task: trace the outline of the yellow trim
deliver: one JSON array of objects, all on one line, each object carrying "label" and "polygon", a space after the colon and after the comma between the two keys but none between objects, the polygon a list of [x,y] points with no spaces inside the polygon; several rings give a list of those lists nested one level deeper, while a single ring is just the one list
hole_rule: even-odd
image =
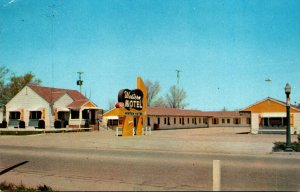
[{"label": "yellow trim", "polygon": [[91,102],[89,101],[82,106],[83,107],[97,107]]},{"label": "yellow trim", "polygon": [[24,121],[24,111],[23,107],[20,111],[20,120],[23,121]]}]

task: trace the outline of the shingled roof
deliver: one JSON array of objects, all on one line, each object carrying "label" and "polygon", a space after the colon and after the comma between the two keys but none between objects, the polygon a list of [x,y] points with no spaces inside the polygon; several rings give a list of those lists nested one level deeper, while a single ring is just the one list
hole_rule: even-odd
[{"label": "shingled roof", "polygon": [[83,104],[89,101],[89,99],[87,98],[78,91],[77,90],[63,89],[57,88],[45,87],[33,85],[28,85],[28,87],[29,87],[44,99],[49,103],[52,104],[64,95],[67,94],[72,98],[74,102],[70,104],[73,108],[76,107],[80,107],[82,103]]},{"label": "shingled roof", "polygon": [[160,116],[164,115],[175,116],[206,116],[205,112],[203,112],[199,110],[194,110],[180,109],[172,108],[154,107],[148,107],[147,110],[147,114],[150,115],[155,115]]},{"label": "shingled roof", "polygon": [[204,117],[236,117],[240,116],[240,115],[239,111],[207,111],[195,110],[181,109],[171,108],[153,107],[148,107],[147,110],[147,115],[166,116],[188,116],[193,117],[191,116],[197,117],[199,116]]}]

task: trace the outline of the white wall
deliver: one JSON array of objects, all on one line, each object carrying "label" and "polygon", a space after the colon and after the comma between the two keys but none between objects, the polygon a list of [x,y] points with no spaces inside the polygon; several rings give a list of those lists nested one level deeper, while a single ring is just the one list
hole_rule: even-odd
[{"label": "white wall", "polygon": [[2,123],[4,116],[3,118],[4,113],[3,115],[3,109],[0,109],[0,123]]},{"label": "white wall", "polygon": [[254,134],[258,134],[259,126],[259,114],[255,113],[251,113],[251,133]]},{"label": "white wall", "polygon": [[14,109],[20,108],[24,109],[24,117],[25,125],[28,126],[29,120],[29,116],[30,112],[29,109],[40,108],[40,107],[45,108],[45,113],[46,111],[45,118],[45,122],[47,127],[49,124],[49,105],[47,101],[46,101],[42,98],[35,92],[29,87],[25,86],[21,91],[6,104],[6,112],[7,110],[6,116],[6,120],[9,121],[9,111],[13,110]]},{"label": "white wall", "polygon": [[54,107],[65,107],[72,103],[73,101],[73,100],[67,93],[65,94],[61,97],[54,103]]},{"label": "white wall", "polygon": [[294,113],[294,129],[291,133],[293,134],[295,130],[296,131],[298,135],[300,132],[300,113]]}]

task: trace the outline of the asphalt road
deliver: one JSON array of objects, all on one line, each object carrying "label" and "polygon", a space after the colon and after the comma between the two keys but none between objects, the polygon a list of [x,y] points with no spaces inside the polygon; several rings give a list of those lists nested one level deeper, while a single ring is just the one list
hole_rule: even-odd
[{"label": "asphalt road", "polygon": [[[283,190],[300,190],[300,165],[300,155],[287,153],[279,154],[271,154],[273,142],[285,140],[285,135],[257,135],[245,134],[248,129],[226,128],[201,129],[161,131],[155,131],[151,136],[133,137],[117,137],[114,132],[103,130],[97,132],[50,134],[45,134],[29,136],[0,136],[0,181],[7,181],[17,184],[21,182],[27,186],[35,187],[41,184],[45,184],[56,190],[133,190],[137,191],[148,190],[212,190],[212,161],[216,159],[221,160],[222,167],[221,190],[266,190],[270,191]],[[292,135],[292,140],[296,141],[296,136]]]},{"label": "asphalt road", "polygon": [[211,154],[198,152],[168,151],[157,151],[138,149],[117,149],[109,148],[105,149],[95,148],[75,148],[50,147],[6,145],[2,143],[0,147],[1,160],[0,165],[1,170],[27,160],[28,162],[0,176],[0,181],[12,181],[16,183],[21,182],[27,185],[37,186],[39,184],[46,184],[56,190],[136,190],[140,191],[145,190],[212,190],[212,161],[215,159],[221,160],[222,172],[221,190],[255,190],[282,191],[286,190],[291,191],[300,190],[300,184],[299,180],[300,176],[299,156],[274,154],[247,155],[237,154]]}]

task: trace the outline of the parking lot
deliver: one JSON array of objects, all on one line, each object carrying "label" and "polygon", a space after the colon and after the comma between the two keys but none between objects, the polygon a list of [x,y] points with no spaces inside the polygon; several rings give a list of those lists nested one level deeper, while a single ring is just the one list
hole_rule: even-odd
[{"label": "parking lot", "polygon": [[[200,128],[198,129],[185,129],[153,131],[151,135],[137,136],[129,137],[115,136],[115,132],[111,130],[100,129],[100,131],[84,132],[60,133],[52,133],[24,136],[1,136],[0,144],[3,146],[7,145],[12,146],[26,146],[67,148],[71,147],[82,148],[127,149],[153,150],[182,151],[186,151],[208,153],[244,154],[267,154],[272,152],[273,143],[279,141],[285,141],[286,136],[283,134],[262,134],[254,135],[249,133],[249,128]],[[297,140],[297,136],[292,134],[292,142]]]}]

